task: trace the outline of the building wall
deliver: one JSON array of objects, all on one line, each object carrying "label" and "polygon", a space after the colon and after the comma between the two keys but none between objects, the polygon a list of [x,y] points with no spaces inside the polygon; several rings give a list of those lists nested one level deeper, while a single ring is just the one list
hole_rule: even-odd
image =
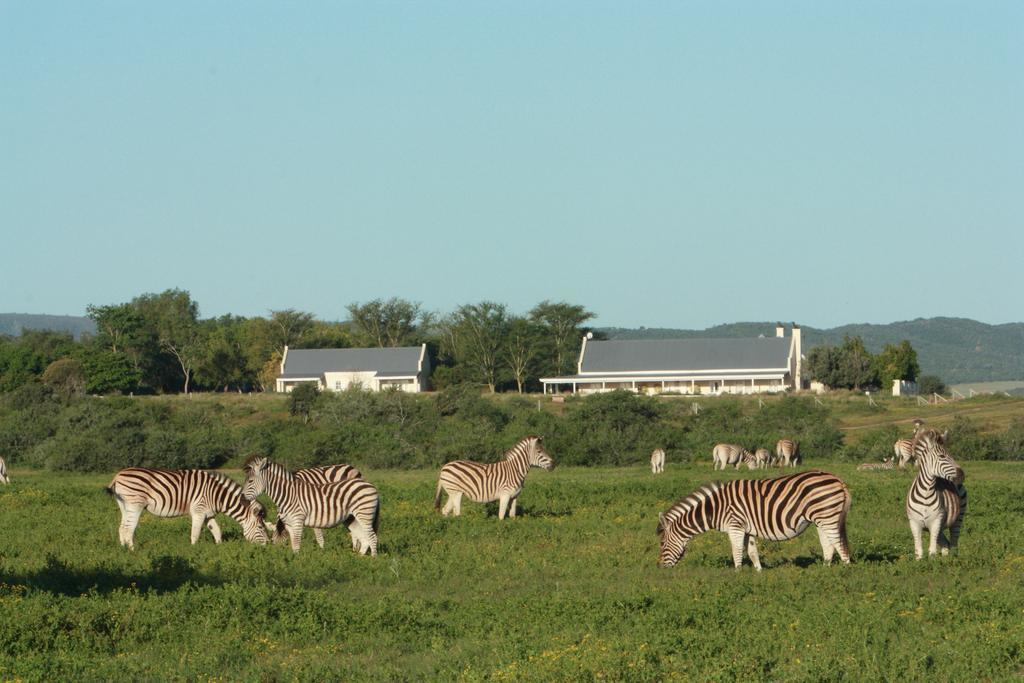
[{"label": "building wall", "polygon": [[663,386],[661,381],[637,380],[635,384],[631,381],[609,381],[602,384],[577,384],[577,392],[582,395],[600,393],[622,389],[652,395],[670,392],[685,395],[753,394],[758,393],[773,393],[786,391],[788,387],[788,380],[769,380],[763,379],[754,381],[738,379],[732,380],[700,380],[692,382],[688,380],[666,380]]}]

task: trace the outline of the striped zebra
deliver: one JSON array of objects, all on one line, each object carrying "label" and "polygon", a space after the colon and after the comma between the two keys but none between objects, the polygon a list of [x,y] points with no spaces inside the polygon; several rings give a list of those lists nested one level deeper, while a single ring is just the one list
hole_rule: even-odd
[{"label": "striped zebra", "polygon": [[[266,456],[252,456],[244,462],[245,482],[242,493],[251,500],[265,491],[278,508],[275,540],[281,540],[287,532],[293,552],[299,552],[304,526],[320,529],[346,524],[351,535],[353,547],[359,554],[377,555],[379,520],[379,493],[373,485],[360,478],[325,484],[318,484],[302,481],[280,464],[272,462]],[[321,534],[317,541],[323,547]]]},{"label": "striped zebra", "polygon": [[265,510],[261,503],[243,498],[241,486],[222,475],[202,470],[169,470],[142,468],[127,468],[119,471],[105,490],[116,498],[122,518],[119,528],[120,544],[134,550],[133,535],[144,509],[159,517],[191,516],[191,544],[197,543],[205,523],[217,543],[221,543],[222,535],[214,516],[219,513],[227,514],[239,523],[247,540],[263,545],[268,541],[264,526]]},{"label": "striped zebra", "polygon": [[801,461],[799,450],[799,444],[789,439],[781,439],[777,442],[776,449],[777,462],[781,467],[789,466],[796,467]]},{"label": "striped zebra", "polygon": [[712,454],[713,458],[713,469],[717,470],[719,469],[724,470],[727,465],[734,465],[737,470],[742,463],[746,462],[751,455],[746,449],[738,445],[721,443],[714,446]]},{"label": "striped zebra", "polygon": [[[293,473],[298,480],[320,485],[339,482],[349,479],[362,479],[362,474],[358,469],[348,464],[337,464],[310,467],[297,470]],[[319,547],[323,548],[325,544],[323,530],[319,528],[314,528],[313,532]],[[269,531],[276,531],[277,527],[276,523],[267,522],[266,525]],[[275,540],[283,540],[287,535],[286,530],[283,534],[275,533]]]},{"label": "striped zebra", "polygon": [[912,462],[914,458],[914,440],[900,438],[894,444],[894,454],[897,464],[900,469],[904,469],[908,463]]},{"label": "striped zebra", "polygon": [[890,470],[896,468],[896,462],[894,457],[893,456],[880,462],[863,463],[857,466],[857,471],[882,470]]},{"label": "striped zebra", "polygon": [[850,553],[846,533],[846,519],[851,503],[850,493],[843,481],[831,474],[819,471],[808,471],[767,479],[739,480],[706,484],[684,498],[660,516],[657,531],[660,541],[659,566],[671,567],[683,557],[688,543],[696,535],[712,530],[723,531],[731,540],[734,567],[740,569],[745,549],[757,571],[762,570],[755,539],[759,537],[777,541],[791,539],[802,533],[811,522],[817,526],[825,563],[830,564],[835,551],[845,563],[850,563]]},{"label": "striped zebra", "polygon": [[750,469],[765,469],[770,465],[771,459],[770,451],[764,448],[757,448],[752,459],[752,463],[748,463]]},{"label": "striped zebra", "polygon": [[664,449],[658,448],[653,451],[651,457],[651,465],[652,473],[656,474],[664,472],[665,458],[665,453]]},{"label": "striped zebra", "polygon": [[[914,440],[914,456],[918,464],[918,472],[908,491],[906,502],[906,512],[914,542],[916,559],[923,559],[922,532],[926,527],[930,534],[929,555],[935,555],[940,546],[943,555],[956,548],[964,514],[967,506],[967,491],[963,484],[964,472],[946,450],[945,436],[932,429],[919,431]],[[943,530],[949,528],[949,540],[944,537]]]},{"label": "striped zebra", "polygon": [[499,519],[504,519],[507,511],[510,517],[515,517],[517,500],[530,467],[539,467],[550,472],[554,467],[554,461],[545,449],[540,436],[526,436],[505,452],[501,461],[491,464],[463,460],[446,463],[441,469],[434,502],[435,509],[439,509],[443,490],[449,495],[442,512],[444,516],[461,514],[461,499],[464,494],[475,502],[484,503],[499,501]]},{"label": "striped zebra", "polygon": [[5,460],[0,456],[0,482],[5,484],[9,484],[10,480],[7,474],[7,469]]}]

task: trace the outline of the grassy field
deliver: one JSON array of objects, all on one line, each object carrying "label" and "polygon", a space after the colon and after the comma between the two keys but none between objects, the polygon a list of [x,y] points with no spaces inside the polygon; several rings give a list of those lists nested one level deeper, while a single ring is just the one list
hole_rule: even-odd
[{"label": "grassy field", "polygon": [[[383,495],[380,557],[354,556],[343,530],[330,530],[322,552],[307,533],[299,556],[282,546],[258,547],[245,543],[235,522],[222,518],[226,541],[216,547],[207,532],[197,546],[188,545],[188,521],[142,517],[133,554],[116,546],[117,507],[101,490],[111,478],[13,470],[13,484],[0,488],[0,679],[383,680],[924,680],[1004,680],[1024,673],[1024,553],[1020,541],[1024,508],[1024,464],[966,462],[970,501],[958,556],[916,562],[902,507],[911,474],[901,471],[860,473],[844,463],[823,466],[845,478],[854,497],[848,528],[855,564],[824,567],[813,529],[790,543],[760,542],[765,572],[733,571],[724,534],[698,536],[679,567],[657,569],[657,513],[713,475],[708,464],[680,465],[669,461],[664,476],[636,468],[567,468],[531,473],[520,501],[522,517],[499,523],[495,507],[464,503],[462,519],[444,519],[431,506],[436,476],[434,471],[367,472]],[[723,478],[753,475],[729,471]]]}]

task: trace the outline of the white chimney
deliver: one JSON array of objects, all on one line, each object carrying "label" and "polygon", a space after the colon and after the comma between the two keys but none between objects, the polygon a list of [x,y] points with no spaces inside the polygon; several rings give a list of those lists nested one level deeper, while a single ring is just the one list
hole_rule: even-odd
[{"label": "white chimney", "polygon": [[776,326],[776,338],[780,338],[784,337],[784,328],[782,324],[783,323],[777,323]]},{"label": "white chimney", "polygon": [[794,382],[796,391],[802,389],[802,350],[801,346],[802,338],[802,332],[799,326],[794,322],[792,326],[793,346],[795,358],[795,363]]}]

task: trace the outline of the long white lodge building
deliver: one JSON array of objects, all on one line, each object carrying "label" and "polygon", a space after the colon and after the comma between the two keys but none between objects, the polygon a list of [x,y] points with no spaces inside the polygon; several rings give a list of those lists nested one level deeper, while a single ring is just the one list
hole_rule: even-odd
[{"label": "long white lodge building", "polygon": [[667,392],[703,395],[769,393],[801,388],[801,329],[793,323],[789,337],[780,323],[774,337],[711,339],[627,340],[599,341],[583,338],[576,375],[541,378],[545,394],[568,390],[583,394],[622,389],[651,394]]}]

